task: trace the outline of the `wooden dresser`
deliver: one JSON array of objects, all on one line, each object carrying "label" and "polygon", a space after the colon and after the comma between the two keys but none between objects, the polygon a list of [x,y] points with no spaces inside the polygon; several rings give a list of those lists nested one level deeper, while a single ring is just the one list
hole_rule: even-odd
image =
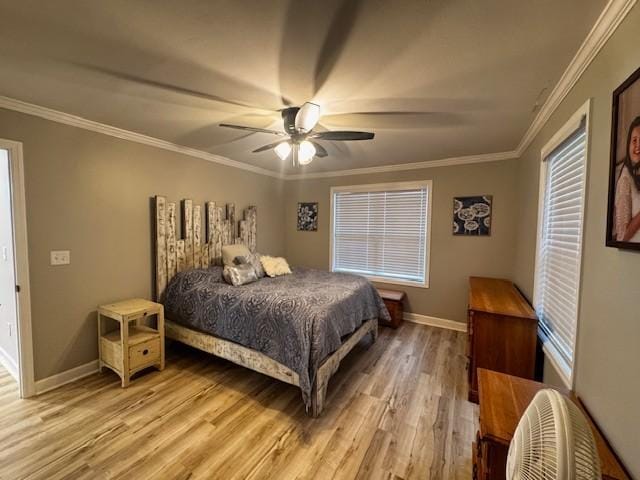
[{"label": "wooden dresser", "polygon": [[[550,386],[533,381],[483,369],[478,370],[479,387],[479,425],[480,429],[473,445],[473,480],[504,480],[506,476],[506,463],[509,446],[521,417],[536,393],[543,388],[550,388]],[[568,396],[582,409],[589,421],[593,431],[601,461],[602,477],[606,480],[629,480],[628,476],[608,445],[606,441],[578,399],[565,389],[555,389]]]},{"label": "wooden dresser", "polygon": [[502,279],[470,277],[468,316],[468,337],[467,354],[469,358],[469,401],[478,403],[478,393],[477,368],[484,368],[530,379],[534,378],[537,336],[537,318],[534,311],[512,282]]}]

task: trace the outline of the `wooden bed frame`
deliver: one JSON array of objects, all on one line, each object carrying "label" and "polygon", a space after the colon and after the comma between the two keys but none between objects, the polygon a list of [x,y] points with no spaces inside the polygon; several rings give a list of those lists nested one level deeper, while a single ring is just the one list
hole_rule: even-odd
[{"label": "wooden bed frame", "polygon": [[[167,203],[165,196],[155,196],[155,266],[156,300],[161,299],[167,285],[176,273],[190,269],[222,264],[221,246],[234,243],[243,243],[254,253],[256,249],[257,209],[251,206],[244,210],[242,220],[236,222],[234,203],[219,206],[212,202],[206,202],[206,243],[202,242],[202,219],[201,208],[188,199],[181,202],[182,231],[185,239],[178,239],[176,235],[176,203]],[[259,352],[221,338],[194,330],[165,319],[165,336],[289,384],[300,386],[298,374],[284,365]],[[378,333],[377,318],[365,322],[343,342],[339,349],[325,359],[319,368],[312,386],[311,405],[306,412],[317,418],[323,410],[328,382],[339,367],[341,361],[365,335],[370,335],[372,342],[376,341]],[[240,233],[236,237],[236,224]]]}]

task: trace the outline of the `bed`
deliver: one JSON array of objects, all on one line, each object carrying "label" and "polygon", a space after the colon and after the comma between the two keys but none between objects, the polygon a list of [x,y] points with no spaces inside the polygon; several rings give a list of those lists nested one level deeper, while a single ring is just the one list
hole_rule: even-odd
[{"label": "bed", "polygon": [[222,244],[243,243],[255,252],[257,219],[255,206],[245,209],[242,220],[235,221],[235,207],[231,204],[221,207],[212,202],[206,204],[206,235],[202,236],[202,211],[189,200],[181,202],[181,216],[185,239],[176,238],[176,205],[161,197],[155,197],[156,279],[156,296],[165,306],[165,336],[300,388],[307,413],[315,417],[320,415],[324,406],[328,380],[338,368],[341,361],[362,338],[368,335],[373,343],[377,339],[377,318],[388,319],[388,313],[381,298],[368,280],[360,276],[294,267],[292,274],[273,278],[265,277],[253,283],[237,287],[229,285],[222,280],[221,253]]}]

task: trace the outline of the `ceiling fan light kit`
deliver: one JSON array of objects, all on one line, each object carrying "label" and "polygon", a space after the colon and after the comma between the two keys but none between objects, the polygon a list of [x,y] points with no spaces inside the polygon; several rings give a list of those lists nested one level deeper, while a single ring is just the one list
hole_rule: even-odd
[{"label": "ceiling fan light kit", "polygon": [[310,164],[316,154],[316,150],[312,143],[306,140],[297,145],[298,151],[298,163],[301,165],[305,165]]},{"label": "ceiling fan light kit", "polygon": [[292,149],[290,144],[287,142],[280,142],[274,149],[275,152],[282,161],[286,160],[289,155],[290,154]]},{"label": "ceiling fan light kit", "polygon": [[302,107],[290,107],[283,109],[281,113],[285,132],[260,128],[229,124],[220,124],[220,126],[230,128],[275,135],[282,137],[289,137],[288,141],[280,141],[257,148],[252,153],[258,153],[273,149],[277,156],[284,161],[291,155],[293,166],[306,165],[312,162],[315,156],[322,157],[329,156],[326,150],[317,140],[340,141],[369,140],[374,138],[374,133],[353,131],[329,131],[313,133],[313,129],[317,124],[321,115],[320,106],[307,101]]}]

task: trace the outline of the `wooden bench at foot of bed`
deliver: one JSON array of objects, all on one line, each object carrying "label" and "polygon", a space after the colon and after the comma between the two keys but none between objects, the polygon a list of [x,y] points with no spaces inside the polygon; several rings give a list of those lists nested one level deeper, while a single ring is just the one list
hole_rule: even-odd
[{"label": "wooden bench at foot of bed", "polygon": [[[188,345],[284,382],[299,387],[299,375],[291,369],[259,352],[229,341],[182,326],[169,320],[165,320],[165,337]],[[322,363],[317,372],[315,380],[312,386],[311,401],[311,408],[306,412],[314,417],[318,417],[324,408],[327,386],[330,378],[338,369],[341,361],[365,335],[370,334],[373,343],[377,338],[378,332],[377,318],[367,321],[345,340],[341,346]]]}]

